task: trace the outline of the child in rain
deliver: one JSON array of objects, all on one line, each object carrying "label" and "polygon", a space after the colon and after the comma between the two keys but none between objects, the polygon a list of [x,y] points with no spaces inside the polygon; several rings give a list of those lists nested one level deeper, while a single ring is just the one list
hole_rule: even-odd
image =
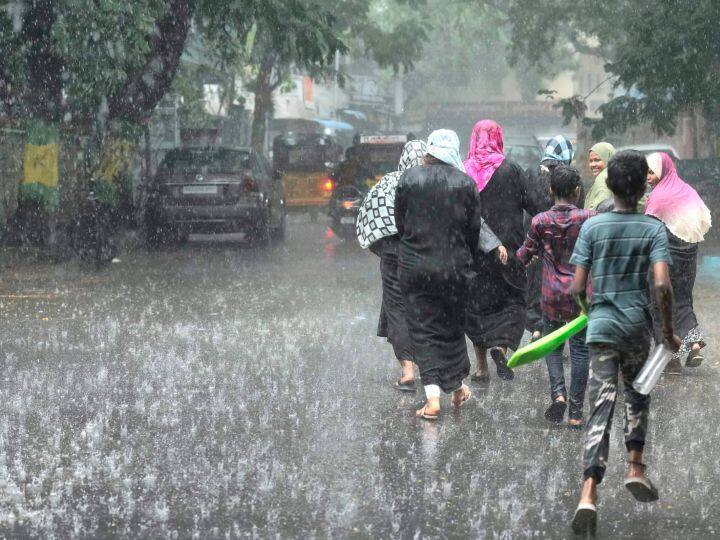
[{"label": "child in rain", "polygon": [[[518,259],[527,266],[535,256],[542,261],[542,296],[541,305],[545,336],[578,316],[581,310],[571,293],[575,270],[570,261],[582,224],[597,213],[591,210],[579,210],[576,205],[581,193],[580,176],[577,170],[565,165],[559,165],[552,170],[550,182],[555,204],[551,209],[534,217],[524,244],[517,253]],[[552,353],[546,359],[551,389],[551,403],[545,414],[546,419],[555,423],[562,422],[569,401],[569,425],[574,428],[580,428],[583,424],[583,406],[589,366],[588,350],[585,341],[585,331],[570,339],[571,379],[569,396],[565,383],[562,346]]]},{"label": "child in rain", "polygon": [[[650,502],[658,500],[658,491],[646,475],[646,466],[642,460],[647,430],[650,398],[635,391],[631,385],[648,357],[651,335],[650,302],[648,294],[648,277],[651,270],[663,323],[662,332],[665,343],[674,350],[679,349],[679,339],[674,334],[672,322],[672,289],[670,284],[668,242],[662,221],[638,213],[637,206],[645,191],[648,166],[645,157],[636,151],[622,151],[609,161],[607,185],[614,195],[615,210],[592,218],[582,226],[570,263],[577,265],[573,292],[589,319],[587,334],[591,366],[589,388],[590,413],[585,434],[583,462],[585,479],[581,497],[572,524],[575,534],[595,533],[597,518],[597,485],[603,480],[608,456],[611,424],[617,395],[618,374],[623,378],[625,401],[625,443],[629,456],[625,485],[637,501]],[[592,306],[587,305],[586,290],[589,275],[593,276]]]}]

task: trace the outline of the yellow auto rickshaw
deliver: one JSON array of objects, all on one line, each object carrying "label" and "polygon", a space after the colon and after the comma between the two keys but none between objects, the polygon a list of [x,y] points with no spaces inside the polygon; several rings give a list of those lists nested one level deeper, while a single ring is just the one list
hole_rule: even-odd
[{"label": "yellow auto rickshaw", "polygon": [[314,221],[317,217],[318,212],[326,207],[334,187],[334,182],[329,175],[338,160],[340,151],[339,147],[330,136],[320,134],[298,133],[288,133],[277,137],[273,140],[273,166],[282,176],[286,206],[290,209],[294,208],[309,212]]}]

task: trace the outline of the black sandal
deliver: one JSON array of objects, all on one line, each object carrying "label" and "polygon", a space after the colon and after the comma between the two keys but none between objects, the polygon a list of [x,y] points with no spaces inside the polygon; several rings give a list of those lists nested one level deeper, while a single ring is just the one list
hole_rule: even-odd
[{"label": "black sandal", "polygon": [[416,388],[415,381],[409,382],[403,382],[399,379],[393,383],[393,388],[401,392],[416,393]]},{"label": "black sandal", "polygon": [[[638,502],[648,503],[657,501],[659,498],[659,494],[657,489],[647,477],[643,475],[642,477],[634,477],[626,478],[624,484]],[[628,463],[642,468],[643,472],[647,467],[645,464],[633,461],[629,461]]]},{"label": "black sandal", "polygon": [[546,411],[544,416],[548,421],[559,424],[564,420],[565,413],[567,406],[567,402],[563,401],[555,400],[551,404]]},{"label": "black sandal", "polygon": [[503,350],[499,347],[493,347],[490,351],[490,355],[494,362],[495,362],[498,376],[503,380],[509,381],[514,379],[514,373],[512,369],[507,366],[507,358]]}]

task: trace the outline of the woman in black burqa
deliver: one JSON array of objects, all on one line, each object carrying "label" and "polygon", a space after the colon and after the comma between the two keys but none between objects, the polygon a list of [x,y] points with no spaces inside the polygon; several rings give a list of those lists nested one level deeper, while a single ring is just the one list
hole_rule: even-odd
[{"label": "woman in black burqa", "polygon": [[387,174],[368,192],[359,211],[356,226],[357,237],[361,247],[367,248],[380,257],[380,271],[382,283],[382,303],[377,335],[386,338],[393,348],[395,356],[401,367],[401,376],[393,385],[396,390],[407,392],[415,392],[414,357],[406,321],[405,302],[398,278],[398,255],[399,239],[395,222],[395,195],[399,179],[405,170],[422,164],[426,154],[427,147],[423,141],[413,140],[405,144],[397,170]]},{"label": "woman in black burqa", "polygon": [[468,289],[474,277],[474,260],[478,251],[495,251],[507,262],[507,253],[492,232],[483,228],[479,195],[474,182],[464,173],[459,155],[459,141],[456,134],[449,130],[437,130],[428,139],[428,154],[424,165],[407,170],[399,180],[395,201],[395,219],[400,241],[398,264],[400,285],[405,296],[407,324],[427,400],[426,405],[417,411],[417,416],[430,420],[437,420],[440,410],[440,392],[452,393],[452,404],[460,408],[472,394],[462,380],[468,376],[470,368],[464,334]]},{"label": "woman in black burqa", "polygon": [[488,348],[501,378],[507,380],[514,378],[514,373],[507,366],[508,349],[517,349],[525,329],[527,276],[524,266],[513,256],[524,242],[525,234],[524,216],[525,212],[533,216],[546,209],[549,193],[544,193],[540,187],[530,183],[526,174],[517,164],[505,158],[502,129],[495,121],[484,120],[477,123],[473,131],[468,157],[464,164],[468,173],[475,181],[480,197],[481,215],[510,253],[509,264],[500,265],[495,257],[479,254],[475,268],[476,278],[473,283],[468,311],[466,331],[474,346],[477,359],[477,368],[472,379],[484,383],[489,377],[486,356]]}]

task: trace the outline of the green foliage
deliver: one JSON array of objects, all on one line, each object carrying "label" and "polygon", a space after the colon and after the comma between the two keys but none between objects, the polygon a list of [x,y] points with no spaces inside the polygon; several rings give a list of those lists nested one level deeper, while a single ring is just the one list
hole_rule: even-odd
[{"label": "green foliage", "polygon": [[586,123],[593,128],[596,138],[610,131],[622,131],[637,123],[648,122],[659,133],[673,133],[678,113],[684,109],[697,109],[716,123],[720,102],[720,74],[717,67],[720,63],[720,3],[714,0],[660,0],[650,3],[621,0],[605,0],[601,3],[590,0],[580,0],[568,3],[557,0],[507,0],[509,21],[513,25],[513,58],[524,58],[536,65],[542,65],[570,43],[578,51],[599,55],[607,61],[606,71],[615,77],[616,87],[626,90],[601,108],[602,120]]},{"label": "green foliage", "polygon": [[[65,101],[63,105],[66,112],[83,116],[94,113],[104,99],[123,85],[129,71],[142,65],[150,51],[147,36],[154,31],[155,22],[164,12],[166,3],[161,0],[136,0],[132,2],[113,0],[57,0],[51,3],[54,16],[47,45],[49,50],[61,59],[61,76]],[[8,91],[4,96],[0,90],[0,99],[17,116],[24,114],[29,100],[27,96],[37,90],[28,86],[34,42],[10,18],[6,10],[0,16],[0,75]],[[34,2],[24,2],[24,17]],[[32,29],[33,22],[23,19],[23,24]]]},{"label": "green foliage", "polygon": [[[427,35],[423,56],[419,57],[414,71],[405,78],[405,87],[411,107],[422,107],[425,103],[437,101],[478,101],[500,94],[502,81],[513,71],[507,59],[510,48],[510,28],[507,23],[507,13],[499,6],[489,2],[480,2],[473,0],[427,0],[426,8],[416,13],[416,17],[427,25]],[[540,74],[534,66],[523,65],[514,70],[523,98],[529,101],[535,99],[537,90],[542,86]],[[554,70],[558,63],[556,58],[551,64]],[[438,14],[428,18],[427,13]]]},{"label": "green foliage", "polygon": [[64,0],[57,5],[59,17],[53,28],[53,40],[55,48],[63,57],[65,66],[63,72],[69,109],[78,113],[97,110],[104,98],[111,95],[125,84],[128,72],[141,67],[151,51],[146,37],[153,32],[155,21],[164,14],[164,2],[156,0],[135,0],[131,2],[112,0]]}]

